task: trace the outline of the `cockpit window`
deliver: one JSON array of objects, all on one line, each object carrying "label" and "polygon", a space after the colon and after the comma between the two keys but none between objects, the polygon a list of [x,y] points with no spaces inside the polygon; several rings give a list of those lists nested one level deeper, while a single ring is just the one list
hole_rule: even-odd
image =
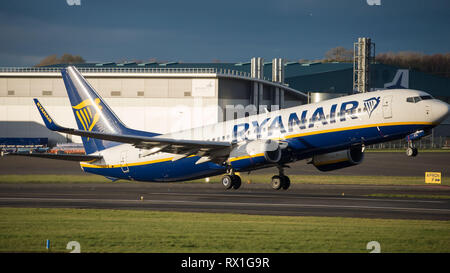
[{"label": "cockpit window", "polygon": [[412,103],[416,103],[422,100],[428,100],[433,99],[433,97],[429,95],[426,95],[424,96],[408,97],[406,100],[407,102]]},{"label": "cockpit window", "polygon": [[433,99],[433,97],[428,95],[424,96],[420,96],[421,100],[428,100]]}]

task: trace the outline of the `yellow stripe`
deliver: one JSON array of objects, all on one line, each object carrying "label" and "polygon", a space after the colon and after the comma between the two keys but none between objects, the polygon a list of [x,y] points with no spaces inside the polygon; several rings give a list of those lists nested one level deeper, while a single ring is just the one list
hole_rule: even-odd
[{"label": "yellow stripe", "polygon": [[93,115],[92,117],[92,113],[89,107],[85,108],[88,110],[90,118],[92,119]]},{"label": "yellow stripe", "polygon": [[99,115],[97,113],[94,117],[93,121],[88,129],[90,130],[88,131],[92,131],[93,128],[99,119]]},{"label": "yellow stripe", "polygon": [[88,123],[88,125],[91,121],[91,120],[85,107],[83,110],[83,111],[87,119]]},{"label": "yellow stripe", "polygon": [[76,110],[76,114],[84,129],[86,132],[86,126],[83,121],[83,120],[80,115],[78,110],[77,112]]},{"label": "yellow stripe", "polygon": [[78,111],[81,113],[81,117],[82,116],[84,121],[88,128],[89,124],[90,123],[88,123],[83,111],[83,110]]},{"label": "yellow stripe", "polygon": [[252,158],[257,157],[264,156],[264,153],[258,153],[260,154],[250,155],[252,156],[248,155],[239,157],[231,158],[227,161],[231,162],[239,160]]},{"label": "yellow stripe", "polygon": [[393,123],[383,123],[366,125],[354,126],[347,127],[343,128],[339,128],[324,130],[317,131],[304,133],[290,135],[283,137],[279,138],[275,138],[272,140],[279,140],[306,136],[334,132],[358,129],[376,127],[392,126],[401,125],[435,125],[434,123],[430,122],[395,122]]},{"label": "yellow stripe", "polygon": [[80,162],[80,165],[83,167],[96,168],[116,168],[124,166],[136,166],[145,165],[163,162],[170,161],[174,158],[172,157],[168,158],[166,158],[155,160],[142,162],[138,162],[126,164],[108,165],[95,165],[82,162]]}]

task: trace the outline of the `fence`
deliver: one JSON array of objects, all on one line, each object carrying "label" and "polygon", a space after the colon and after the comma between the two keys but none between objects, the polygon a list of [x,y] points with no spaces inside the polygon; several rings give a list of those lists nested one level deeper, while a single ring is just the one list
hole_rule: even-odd
[{"label": "fence", "polygon": [[[450,149],[450,137],[443,136],[435,137],[427,136],[419,140],[414,141],[414,145],[419,149]],[[378,144],[370,145],[365,148],[369,149],[407,149],[407,143],[404,138],[400,140],[397,140]]]}]

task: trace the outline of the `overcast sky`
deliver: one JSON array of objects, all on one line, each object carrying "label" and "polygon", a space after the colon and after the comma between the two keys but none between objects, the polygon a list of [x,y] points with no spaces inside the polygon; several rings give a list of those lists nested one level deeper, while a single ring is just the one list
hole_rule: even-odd
[{"label": "overcast sky", "polygon": [[[26,66],[36,64],[47,55],[68,53],[81,56],[89,62],[99,62],[129,60],[148,60],[152,58],[169,61],[198,62],[210,62],[215,59],[224,62],[235,62],[246,61],[256,56],[270,60],[275,57],[282,57],[290,60],[322,58],[329,49],[339,46],[353,48],[353,42],[359,37],[371,37],[376,44],[376,52],[418,51],[429,54],[450,52],[450,0],[254,0],[198,0],[142,0],[137,1],[129,0],[16,0],[2,2],[0,8],[0,66]],[[368,1],[381,3],[381,5],[368,5]],[[67,2],[78,2],[82,4],[70,6]]]}]

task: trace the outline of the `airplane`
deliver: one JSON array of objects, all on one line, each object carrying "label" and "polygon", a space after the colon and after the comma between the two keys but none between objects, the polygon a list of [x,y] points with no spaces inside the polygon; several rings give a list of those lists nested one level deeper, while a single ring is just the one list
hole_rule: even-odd
[{"label": "airplane", "polygon": [[129,128],[124,124],[75,67],[69,66],[60,70],[72,106],[78,129],[59,126],[36,98],[34,101],[47,128],[53,131],[81,136],[86,155],[30,154],[32,156],[79,161],[84,172],[105,176],[114,181],[120,179],[151,182],[176,182],[222,175],[221,182],[226,189],[238,189],[241,185],[241,179],[237,173],[246,172],[269,167],[278,167],[278,173],[271,178],[271,186],[274,190],[289,189],[290,179],[284,172],[289,163],[304,159],[321,171],[331,171],[360,164],[363,160],[365,147],[373,144],[405,138],[408,144],[407,156],[416,156],[418,152],[413,142],[431,133],[431,129],[444,120],[450,114],[450,106],[446,103],[434,98],[426,92],[408,89],[394,89],[355,94],[328,100],[217,123],[210,125],[164,134],[142,131]]}]

